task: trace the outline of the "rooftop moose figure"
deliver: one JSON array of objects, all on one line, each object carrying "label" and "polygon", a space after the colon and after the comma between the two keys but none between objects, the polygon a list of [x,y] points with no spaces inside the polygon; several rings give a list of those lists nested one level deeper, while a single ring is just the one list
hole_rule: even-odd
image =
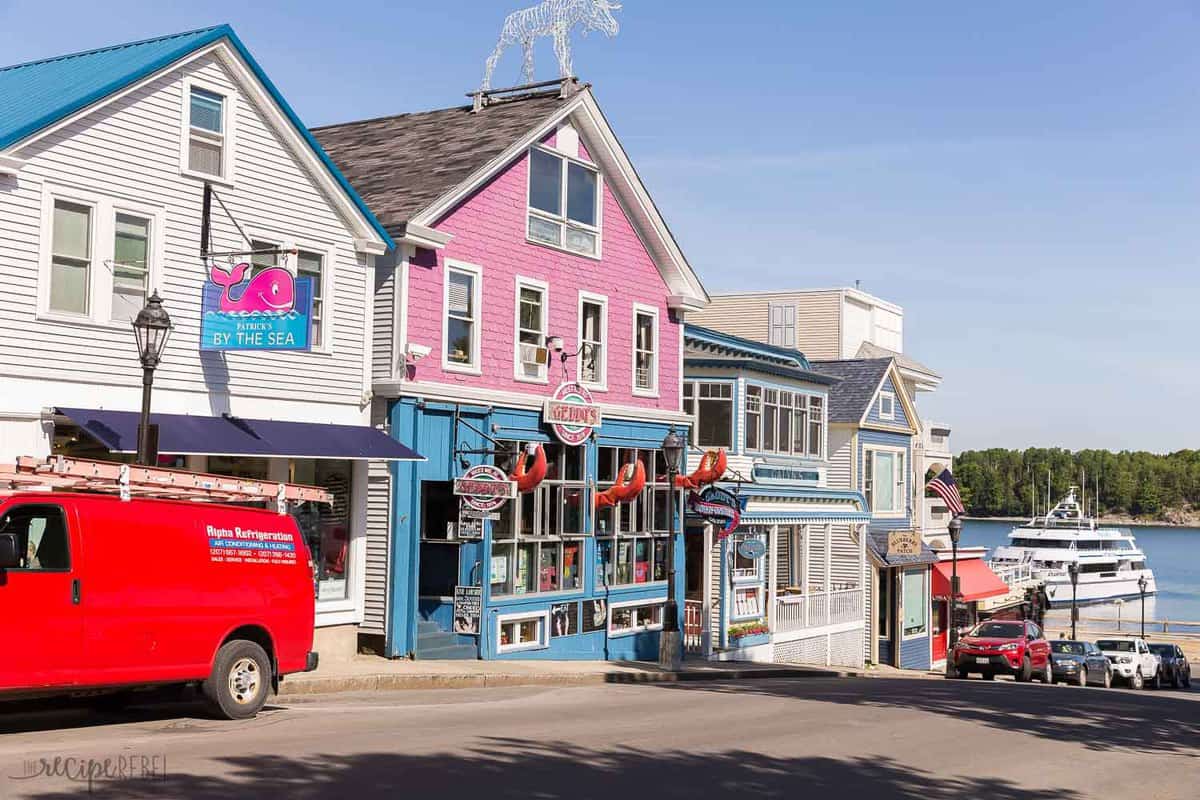
[{"label": "rooftop moose figure", "polygon": [[612,13],[622,6],[610,0],[545,0],[538,5],[513,12],[506,18],[495,49],[487,61],[481,91],[489,91],[494,70],[502,54],[508,47],[519,43],[523,50],[523,83],[534,83],[534,42],[539,37],[553,36],[554,49],[559,62],[560,78],[570,77],[573,71],[570,44],[570,31],[576,26],[582,26],[584,34],[591,30],[597,30],[612,38],[618,33],[619,25]]}]

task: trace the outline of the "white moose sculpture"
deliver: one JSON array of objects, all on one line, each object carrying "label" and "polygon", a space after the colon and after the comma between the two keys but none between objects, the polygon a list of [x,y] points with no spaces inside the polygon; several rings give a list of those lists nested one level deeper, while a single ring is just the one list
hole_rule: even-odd
[{"label": "white moose sculpture", "polygon": [[573,75],[570,40],[570,32],[576,26],[582,26],[584,34],[591,30],[597,30],[611,38],[619,32],[619,25],[612,12],[622,9],[621,5],[611,0],[545,0],[539,5],[513,12],[506,18],[495,49],[487,61],[481,91],[490,90],[494,70],[502,54],[508,47],[519,43],[524,51],[523,70],[524,83],[534,83],[534,43],[536,38],[550,36],[554,38],[554,50],[559,62],[560,77],[565,78]]}]

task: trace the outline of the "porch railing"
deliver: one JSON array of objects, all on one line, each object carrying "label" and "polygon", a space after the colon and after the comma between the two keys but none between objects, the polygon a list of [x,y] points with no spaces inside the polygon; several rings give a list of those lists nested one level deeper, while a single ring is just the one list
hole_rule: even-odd
[{"label": "porch railing", "polygon": [[777,597],[773,630],[780,632],[788,632],[863,620],[862,589],[855,588],[846,590]]}]

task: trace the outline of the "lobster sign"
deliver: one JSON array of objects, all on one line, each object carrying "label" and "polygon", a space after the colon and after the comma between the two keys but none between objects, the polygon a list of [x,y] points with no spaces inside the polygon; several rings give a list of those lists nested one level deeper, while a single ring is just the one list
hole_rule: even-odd
[{"label": "lobster sign", "polygon": [[253,273],[249,264],[241,263],[226,268],[213,262],[209,267],[209,276],[202,290],[201,337],[201,350],[216,351],[241,350],[311,350],[313,288],[311,278],[296,278],[284,267],[269,267]]}]

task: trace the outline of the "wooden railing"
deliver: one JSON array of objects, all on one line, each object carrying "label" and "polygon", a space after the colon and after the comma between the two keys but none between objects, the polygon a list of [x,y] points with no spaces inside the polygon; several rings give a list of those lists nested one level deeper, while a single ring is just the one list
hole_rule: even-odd
[{"label": "wooden railing", "polygon": [[861,589],[856,588],[846,590],[777,597],[772,629],[779,632],[787,632],[850,622],[861,621],[864,614]]},{"label": "wooden railing", "polygon": [[685,600],[684,609],[684,623],[683,628],[685,653],[702,654],[704,650],[704,639],[705,621],[704,606],[702,601],[694,600]]}]

